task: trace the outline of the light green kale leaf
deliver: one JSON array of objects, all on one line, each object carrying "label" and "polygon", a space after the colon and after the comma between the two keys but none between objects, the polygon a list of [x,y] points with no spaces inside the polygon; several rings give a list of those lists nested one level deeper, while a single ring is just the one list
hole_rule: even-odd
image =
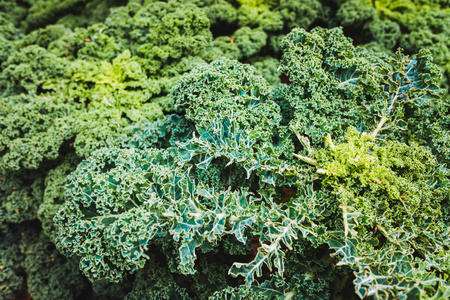
[{"label": "light green kale leaf", "polygon": [[340,260],[339,265],[348,265],[355,270],[355,291],[361,297],[372,296],[381,298],[401,296],[405,297],[446,298],[450,292],[447,270],[449,265],[448,242],[448,226],[441,218],[441,205],[446,203],[450,194],[448,183],[439,179],[443,176],[439,165],[430,151],[420,146],[408,145],[395,141],[375,143],[373,137],[350,128],[346,135],[346,142],[341,144],[330,144],[328,149],[320,150],[317,154],[318,172],[325,174],[322,185],[332,188],[340,208],[342,222],[337,230],[330,232],[327,242]]}]

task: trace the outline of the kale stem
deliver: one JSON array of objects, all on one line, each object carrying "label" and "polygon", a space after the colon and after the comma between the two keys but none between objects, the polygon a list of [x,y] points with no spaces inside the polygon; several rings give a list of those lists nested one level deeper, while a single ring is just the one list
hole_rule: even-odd
[{"label": "kale stem", "polygon": [[294,153],[293,154],[294,156],[307,163],[312,165],[317,166],[317,161],[311,158],[304,156]]},{"label": "kale stem", "polygon": [[387,120],[389,115],[390,115],[393,108],[399,95],[400,85],[399,86],[393,99],[389,107],[388,107],[386,115],[384,115],[379,124],[378,124],[376,129],[372,132],[371,136],[374,138],[375,138],[379,131],[383,130],[383,126]]}]

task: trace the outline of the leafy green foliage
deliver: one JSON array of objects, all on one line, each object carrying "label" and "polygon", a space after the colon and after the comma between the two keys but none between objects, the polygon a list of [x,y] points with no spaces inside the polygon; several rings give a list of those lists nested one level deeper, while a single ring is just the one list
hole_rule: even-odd
[{"label": "leafy green foliage", "polygon": [[[204,13],[192,4],[158,3],[141,7],[132,5],[114,10],[104,23],[72,31],[60,25],[42,29],[29,35],[19,42],[20,48],[13,52],[2,65],[3,70],[0,76],[0,92],[6,97],[1,108],[5,113],[13,109],[19,111],[14,115],[6,115],[3,121],[2,139],[6,139],[2,151],[7,151],[3,159],[9,168],[38,168],[43,159],[55,159],[63,142],[75,138],[74,146],[78,155],[84,157],[94,150],[106,145],[115,146],[128,124],[154,121],[163,116],[163,109],[171,109],[169,102],[162,97],[152,101],[157,96],[168,92],[179,74],[190,70],[197,63],[203,61],[198,57],[210,40],[209,22]],[[24,158],[23,142],[29,144],[26,149],[32,148],[33,155]],[[30,117],[37,121],[24,127],[21,123]],[[19,126],[24,135],[19,137],[20,133],[12,127]],[[40,104],[43,97],[46,103]],[[38,100],[33,100],[38,94]],[[11,118],[20,118],[20,121]]]},{"label": "leafy green foliage", "polygon": [[0,107],[0,127],[1,131],[0,144],[0,150],[3,154],[0,158],[0,172],[3,173],[9,170],[32,169],[38,169],[40,165],[43,161],[57,158],[61,147],[64,142],[74,137],[74,121],[72,118],[77,111],[78,105],[74,103],[63,103],[52,97],[44,96],[35,96],[31,94],[27,97],[14,97],[6,98]]},{"label": "leafy green foliage", "polygon": [[52,21],[57,19],[59,15],[72,11],[78,6],[85,1],[79,0],[68,0],[64,1],[44,0],[33,1],[33,5],[29,8],[27,17],[22,26],[24,27],[25,31],[30,31],[32,28],[39,27],[45,24],[51,23]]},{"label": "leafy green foliage", "polygon": [[[292,1],[206,0],[160,1],[154,0],[108,1],[0,0],[0,267],[0,297],[44,299],[263,299],[448,298],[448,226],[450,217],[448,165],[450,161],[448,74],[448,0],[421,1],[311,0]],[[67,259],[58,254],[54,244],[65,254],[75,256]],[[82,272],[94,283],[88,282],[78,271],[78,261]],[[444,77],[432,63],[433,56]],[[353,37],[358,48],[346,36]]]},{"label": "leafy green foliage", "polygon": [[35,0],[33,1],[29,1],[30,7],[28,8],[26,18],[21,22],[21,26],[24,31],[29,32],[35,29],[56,22],[65,24],[70,28],[91,25],[98,22],[101,22],[108,16],[110,8],[121,4],[121,2],[117,0],[108,1],[107,3],[99,0],[90,1],[82,0],[67,0],[63,1],[47,0]]},{"label": "leafy green foliage", "polygon": [[372,137],[357,132],[353,129],[346,134],[346,143],[333,146],[318,153],[318,166],[323,167],[327,177],[322,184],[332,187],[340,205],[344,224],[344,232],[336,233],[329,243],[331,248],[336,249],[336,255],[342,255],[341,265],[349,265],[357,270],[355,284],[357,294],[362,298],[371,295],[382,298],[393,297],[416,297],[420,294],[429,297],[446,298],[450,290],[446,277],[439,271],[447,269],[448,251],[447,247],[448,231],[446,224],[440,221],[441,208],[439,204],[445,202],[449,195],[449,185],[443,185],[437,179],[441,176],[438,163],[427,149],[414,145],[410,146],[391,140],[384,145],[375,145]]},{"label": "leafy green foliage", "polygon": [[64,202],[64,198],[66,177],[72,172],[74,171],[80,160],[74,153],[69,153],[64,159],[62,163],[55,168],[49,171],[45,179],[45,188],[43,192],[42,201],[39,206],[37,213],[38,219],[40,220],[43,231],[50,239],[51,241],[55,243],[57,234],[53,219],[56,213]]},{"label": "leafy green foliage", "polygon": [[0,46],[0,70],[3,70],[1,66],[3,62],[7,60],[7,59],[15,49],[14,41],[21,37],[20,31],[16,28],[15,28],[13,23],[9,20],[5,14],[0,13],[0,27],[1,31],[0,38],[1,43]]},{"label": "leafy green foliage", "polygon": [[[199,120],[211,120],[223,119],[223,115],[231,115],[236,114],[236,123],[242,128],[255,128],[255,130],[262,130],[266,128],[270,135],[270,126],[276,125],[276,104],[266,100],[272,89],[265,80],[256,74],[255,69],[226,59],[220,59],[207,66],[201,66],[195,69],[188,75],[184,77],[172,92],[173,98],[178,109],[185,112],[185,116],[189,121],[199,123]],[[261,116],[267,116],[267,121],[261,120]],[[242,111],[243,114],[236,113]]]},{"label": "leafy green foliage", "polygon": [[19,223],[25,221],[36,219],[37,210],[43,194],[43,185],[42,174],[39,172],[34,173],[19,171],[17,172],[0,173],[0,228],[4,227],[9,223]]},{"label": "leafy green foliage", "polygon": [[[104,278],[119,280],[125,270],[132,271],[141,268],[149,257],[145,252],[148,248],[151,240],[171,235],[174,241],[179,243],[179,269],[181,273],[188,274],[194,272],[195,249],[205,243],[214,243],[225,231],[226,216],[231,215],[231,232],[241,241],[246,241],[242,235],[246,224],[240,225],[239,218],[250,218],[255,208],[254,200],[245,200],[246,192],[223,193],[213,194],[201,186],[197,187],[186,174],[168,167],[168,163],[175,163],[168,153],[152,151],[139,151],[132,149],[104,150],[91,156],[92,162],[83,162],[72,175],[73,187],[67,186],[65,190],[71,190],[71,194],[79,199],[76,205],[64,205],[55,218],[58,227],[66,229],[65,233],[58,236],[58,245],[82,257],[81,266],[86,275],[93,279]],[[89,180],[96,176],[97,184],[91,186]],[[80,228],[93,228],[90,230],[81,233]],[[86,253],[85,248],[90,248],[93,252]],[[127,165],[130,160],[134,162],[134,166]],[[131,176],[138,181],[126,180]],[[93,169],[93,162],[98,162]],[[89,185],[83,188],[83,183]],[[71,217],[75,212],[77,217]],[[83,164],[87,170],[82,169]]]},{"label": "leafy green foliage", "polygon": [[[27,241],[27,246],[25,250],[26,256],[24,263],[24,267],[28,276],[27,278],[28,292],[36,299],[44,299],[48,297],[53,298],[75,299],[81,292],[86,284],[86,280],[81,276],[81,272],[77,270],[78,260],[63,257],[46,236],[42,236],[36,241]],[[52,269],[52,273],[47,271]]]},{"label": "leafy green foliage", "polygon": [[17,242],[18,238],[11,233],[11,231],[6,228],[2,228],[1,236],[2,238],[2,243],[0,244],[0,248],[2,255],[0,258],[0,285],[1,299],[6,299],[14,297],[16,291],[22,288],[24,279],[19,275],[15,273],[15,267],[21,263],[25,258],[23,254],[20,250],[20,247]]},{"label": "leafy green foliage", "polygon": [[[440,3],[431,1],[409,0],[405,1],[385,0],[370,1],[362,0],[352,0],[348,1],[339,1],[339,8],[336,15],[337,23],[347,28],[347,32],[358,33],[354,36],[358,43],[366,43],[375,42],[382,45],[385,50],[395,51],[397,46],[403,47],[408,54],[417,53],[420,49],[427,48],[431,51],[435,59],[435,63],[444,71],[446,78],[447,86],[449,81],[449,61],[450,57],[448,36],[449,34],[448,24],[450,19],[450,12],[448,3]],[[366,29],[365,34],[361,34],[360,25]]]},{"label": "leafy green foliage", "polygon": [[324,9],[322,5],[319,1],[308,1],[302,0],[300,1],[289,0],[285,1],[279,1],[279,5],[274,10],[281,15],[284,25],[288,30],[292,30],[294,28],[302,28],[306,29],[310,27],[316,20],[320,19],[320,11]]},{"label": "leafy green foliage", "polygon": [[1,242],[0,247],[2,255],[0,259],[0,275],[1,299],[12,299],[8,296],[14,295],[17,291],[28,289],[29,294],[35,299],[59,298],[70,299],[75,299],[80,295],[84,288],[86,282],[77,269],[77,261],[73,259],[68,259],[60,254],[46,236],[37,234],[39,229],[35,222],[29,225],[35,225],[29,227],[22,223],[22,225],[15,225],[4,228],[1,233]]},{"label": "leafy green foliage", "polygon": [[[186,290],[178,286],[169,270],[168,270],[155,264],[145,272],[140,272],[137,276],[143,277],[142,280],[136,280],[137,284],[135,285],[130,293],[126,295],[125,299],[129,300],[140,299],[156,300],[161,299],[167,300],[174,299],[191,299],[187,293]],[[168,282],[166,281],[170,278],[172,279]]]},{"label": "leafy green foliage", "polygon": [[[81,270],[92,280],[104,278],[117,282],[127,272],[135,272],[152,263],[149,254],[160,248],[164,252],[171,270],[185,275],[195,274],[197,253],[210,253],[228,235],[244,245],[248,239],[257,239],[257,248],[249,261],[233,263],[228,273],[233,277],[243,277],[246,287],[224,289],[211,297],[268,297],[288,296],[308,297],[329,296],[332,283],[345,268],[327,272],[320,265],[332,268],[331,261],[356,271],[355,287],[356,295],[413,295],[414,289],[409,282],[434,277],[430,283],[422,282],[422,289],[431,295],[445,293],[448,285],[444,276],[410,265],[416,275],[405,278],[400,268],[385,259],[402,252],[404,264],[412,264],[413,252],[421,253],[415,260],[423,264],[432,260],[438,269],[445,269],[445,222],[431,220],[441,214],[441,205],[449,197],[449,187],[437,161],[426,148],[397,141],[375,141],[382,132],[388,139],[393,133],[404,134],[408,132],[408,123],[401,122],[407,110],[434,106],[441,92],[437,86],[438,74],[426,51],[410,59],[400,52],[391,57],[354,47],[341,31],[318,29],[311,32],[295,29],[284,40],[281,68],[291,85],[274,89],[250,67],[224,58],[194,69],[182,78],[171,94],[181,118],[191,129],[178,141],[170,142],[164,122],[132,131],[144,134],[123,143],[124,148],[107,148],[95,152],[70,175],[66,189],[67,200],[55,217],[59,232],[58,245],[67,254],[81,256]],[[298,264],[299,258],[288,256],[294,266],[286,268],[287,254],[297,248],[297,255],[305,257],[314,249],[325,249],[324,244],[336,251],[315,259],[315,271]],[[166,293],[184,297],[178,285],[172,285]],[[365,279],[366,270],[373,270],[381,281]],[[310,121],[323,123],[322,130],[311,130]],[[277,280],[258,282],[258,276],[268,280],[267,272],[276,275]],[[315,277],[316,283],[306,284],[312,288],[305,292],[305,283]],[[143,297],[145,290],[132,292],[133,297]],[[338,137],[339,144],[335,146],[329,134]],[[427,251],[431,242],[441,246]],[[325,141],[327,149],[317,150]],[[171,128],[178,131],[180,123]],[[333,294],[341,294],[340,287]]]},{"label": "leafy green foliage", "polygon": [[402,126],[397,120],[405,115],[406,106],[431,106],[433,99],[437,99],[442,94],[437,84],[439,73],[435,66],[431,65],[429,53],[421,52],[414,58],[410,59],[399,52],[393,57],[385,56],[354,47],[339,29],[326,30],[316,29],[309,33],[302,30],[295,30],[283,41],[284,53],[280,66],[288,76],[292,83],[284,96],[283,101],[287,101],[294,111],[290,124],[298,129],[298,133],[311,136],[313,145],[323,142],[325,133],[342,136],[349,125],[354,126],[363,131],[374,130],[374,134],[391,127]]},{"label": "leafy green foliage", "polygon": [[6,93],[17,93],[28,91],[37,91],[39,87],[43,89],[54,88],[53,86],[57,78],[64,76],[66,71],[66,65],[65,61],[48,52],[43,48],[36,45],[30,45],[19,50],[10,55],[5,63],[3,63],[3,71],[1,75],[1,81],[2,85],[0,88],[4,89]]}]

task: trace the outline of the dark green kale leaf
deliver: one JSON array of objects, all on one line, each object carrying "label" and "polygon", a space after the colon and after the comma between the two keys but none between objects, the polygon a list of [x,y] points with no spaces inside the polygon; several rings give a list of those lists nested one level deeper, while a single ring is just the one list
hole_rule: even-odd
[{"label": "dark green kale leaf", "polygon": [[11,171],[4,173],[0,173],[0,228],[6,227],[8,223],[18,224],[24,221],[33,220],[37,218],[37,211],[43,195],[44,184],[43,180],[44,172],[38,171],[32,171],[27,170],[23,171]]},{"label": "dark green kale leaf", "polygon": [[16,95],[21,93],[36,92],[40,89],[43,90],[54,90],[63,89],[61,82],[61,78],[67,78],[67,62],[51,53],[44,48],[35,45],[32,45],[19,49],[12,53],[2,65],[2,71],[0,74],[0,92],[3,96]]},{"label": "dark green kale leaf", "polygon": [[347,35],[355,39],[356,43],[360,45],[364,44],[369,48],[382,50],[383,52],[392,53],[399,47],[404,48],[406,53],[411,54],[419,52],[419,50],[427,48],[432,54],[436,63],[444,73],[445,77],[442,82],[447,86],[449,82],[450,45],[448,41],[450,13],[448,2],[412,0],[400,1],[391,1],[381,0],[377,1],[361,0],[345,0],[343,1],[336,1],[337,9],[335,20],[330,24],[343,26]]},{"label": "dark green kale leaf", "polygon": [[64,142],[71,140],[74,136],[75,118],[81,105],[74,103],[65,103],[57,98],[45,95],[36,96],[30,93],[28,96],[20,96],[4,98],[0,106],[0,173],[4,173],[10,170],[18,171],[24,169],[38,169],[43,161],[55,159],[59,156],[60,149]]},{"label": "dark green kale leaf", "polygon": [[255,68],[225,59],[220,59],[208,65],[202,65],[196,68],[182,79],[172,91],[172,97],[178,110],[185,114],[186,119],[201,126],[202,121],[210,121],[224,119],[224,116],[234,116],[236,124],[243,129],[253,129],[261,133],[266,130],[268,137],[261,136],[260,140],[268,139],[273,129],[277,124],[279,117],[277,113],[277,105],[267,99],[272,89],[268,83],[260,76],[256,72]]},{"label": "dark green kale leaf", "polygon": [[439,72],[431,62],[429,52],[423,51],[411,58],[399,52],[393,57],[354,47],[349,39],[344,36],[342,30],[337,28],[332,30],[315,29],[310,32],[295,29],[283,41],[284,52],[280,67],[291,83],[284,94],[283,107],[287,101],[294,112],[290,124],[300,134],[310,137],[312,145],[322,145],[326,133],[331,134],[338,138],[343,137],[348,126],[353,126],[362,131],[374,131],[375,135],[384,130],[396,127],[407,127],[399,119],[404,118],[406,107],[424,106],[426,110],[436,103],[443,92],[438,88]]},{"label": "dark green kale leaf", "polygon": [[17,225],[9,225],[0,232],[1,241],[0,246],[0,285],[0,299],[12,299],[14,296],[27,294],[35,299],[76,299],[83,291],[87,282],[82,276],[77,267],[77,260],[72,258],[67,258],[61,255],[45,235],[41,234],[38,223],[34,222]]},{"label": "dark green kale leaf", "polygon": [[[107,278],[112,281],[120,281],[125,271],[133,272],[143,267],[148,258],[147,251],[153,245],[152,241],[171,237],[178,246],[178,269],[183,274],[194,273],[195,250],[204,244],[215,243],[226,233],[235,235],[239,241],[245,242],[244,230],[253,223],[257,200],[251,197],[247,199],[247,192],[215,192],[188,178],[189,170],[171,169],[177,165],[171,153],[161,150],[105,149],[93,153],[88,160],[82,162],[74,173],[69,176],[65,194],[68,199],[54,218],[59,231],[58,245],[65,254],[81,256],[80,267],[86,276],[92,280]],[[240,219],[249,220],[241,223]]]},{"label": "dark green kale leaf", "polygon": [[279,3],[274,10],[276,13],[280,14],[283,21],[283,27],[288,30],[292,30],[294,28],[302,28],[307,29],[317,20],[321,17],[321,11],[325,10],[320,1],[314,0],[286,0],[284,1],[279,1]]},{"label": "dark green kale leaf", "polygon": [[125,300],[137,300],[141,299],[152,300],[170,300],[174,299],[187,300],[191,299],[185,289],[179,286],[176,282],[173,275],[164,265],[158,265],[158,261],[153,261],[152,265],[147,267],[138,273],[132,291],[126,295]]},{"label": "dark green kale leaf", "polygon": [[15,28],[13,23],[9,20],[7,15],[3,13],[0,13],[0,71],[3,71],[2,65],[15,50],[16,46],[14,42],[22,36],[19,30]]},{"label": "dark green kale leaf", "polygon": [[57,233],[53,219],[58,210],[59,210],[64,202],[65,187],[66,177],[75,170],[77,165],[80,163],[81,159],[74,154],[76,153],[70,153],[64,158],[63,162],[53,169],[48,172],[44,182],[45,186],[42,198],[38,200],[40,204],[37,213],[38,219],[40,220],[43,231],[53,243],[56,243],[56,239]]}]

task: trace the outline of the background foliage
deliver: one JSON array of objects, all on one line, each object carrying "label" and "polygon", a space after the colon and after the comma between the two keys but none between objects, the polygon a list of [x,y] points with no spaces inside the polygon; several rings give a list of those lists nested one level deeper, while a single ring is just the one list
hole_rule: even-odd
[{"label": "background foliage", "polygon": [[0,299],[224,299],[348,299],[359,298],[444,299],[450,297],[449,270],[449,206],[450,121],[448,88],[450,83],[450,3],[445,0],[326,0],[184,0],[174,1],[0,0]]}]

